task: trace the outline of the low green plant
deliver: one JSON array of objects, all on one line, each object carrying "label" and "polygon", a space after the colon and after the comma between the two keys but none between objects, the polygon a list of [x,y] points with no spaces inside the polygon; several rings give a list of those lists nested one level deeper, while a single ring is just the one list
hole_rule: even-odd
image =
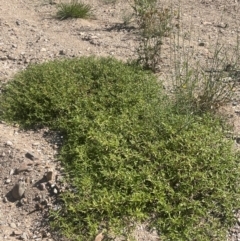
[{"label": "low green plant", "polygon": [[89,18],[93,16],[92,11],[92,7],[88,4],[86,4],[77,0],[71,0],[71,2],[69,3],[62,3],[58,4],[58,10],[56,16],[58,19],[63,20],[69,18]]},{"label": "low green plant", "polygon": [[69,189],[60,195],[59,210],[51,212],[52,226],[64,235],[72,240],[84,241],[91,240],[102,229],[106,230],[106,234],[129,234],[134,226],[140,222],[147,222],[150,229],[154,227],[162,240],[201,240],[206,241],[225,240],[227,231],[234,221],[234,210],[239,207],[239,156],[232,152],[232,142],[225,138],[222,121],[207,113],[200,115],[180,113],[176,111],[174,102],[165,95],[155,76],[136,65],[125,64],[112,58],[85,58],[57,61],[30,66],[25,70],[16,75],[14,79],[6,84],[0,97],[0,118],[12,122],[17,122],[26,127],[39,126],[47,126],[61,131],[66,138],[59,157],[66,172],[66,179],[71,185]]}]

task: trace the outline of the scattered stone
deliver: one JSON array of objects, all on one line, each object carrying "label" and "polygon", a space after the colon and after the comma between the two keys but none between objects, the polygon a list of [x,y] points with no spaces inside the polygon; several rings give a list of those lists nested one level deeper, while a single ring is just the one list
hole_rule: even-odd
[{"label": "scattered stone", "polygon": [[205,44],[202,42],[201,41],[198,45],[200,46],[204,46]]},{"label": "scattered stone", "polygon": [[20,235],[20,239],[24,240],[28,240],[28,235],[25,233],[27,232],[23,232],[21,236]]},{"label": "scattered stone", "polygon": [[15,173],[14,169],[11,169],[9,175],[13,175]]},{"label": "scattered stone", "polygon": [[6,184],[9,184],[11,181],[8,177],[5,181]]},{"label": "scattered stone", "polygon": [[64,50],[60,50],[59,53],[59,55],[65,55],[66,54]]},{"label": "scattered stone", "polygon": [[11,192],[13,197],[18,200],[21,199],[25,191],[25,182],[21,180],[19,180],[18,183],[16,183]]},{"label": "scattered stone", "polygon": [[15,229],[16,228],[17,228],[16,224],[14,223],[10,223],[9,227],[10,225],[10,227]]},{"label": "scattered stone", "polygon": [[18,230],[14,230],[12,233],[13,236],[19,236],[23,233],[22,232]]},{"label": "scattered stone", "polygon": [[8,57],[6,56],[2,56],[1,55],[0,60],[4,61],[8,59]]},{"label": "scattered stone", "polygon": [[30,177],[26,177],[25,180],[25,182],[28,186],[30,183]]},{"label": "scattered stone", "polygon": [[216,24],[215,27],[222,28],[227,28],[228,26],[228,24],[226,23],[221,22],[221,23]]},{"label": "scattered stone", "polygon": [[99,233],[95,238],[95,241],[102,241],[102,240],[104,237],[105,236],[101,233],[103,232]]},{"label": "scattered stone", "polygon": [[39,159],[32,154],[33,153],[28,152],[25,154],[25,157],[33,161]]},{"label": "scattered stone", "polygon": [[40,143],[38,142],[36,142],[31,144],[33,145],[31,146],[36,147],[40,145]]},{"label": "scattered stone", "polygon": [[49,181],[53,180],[53,170],[50,169],[46,174],[46,178],[48,182]]},{"label": "scattered stone", "polygon": [[212,25],[212,22],[202,22],[203,25]]},{"label": "scattered stone", "polygon": [[41,190],[45,190],[46,188],[44,183],[40,183],[39,186],[40,191]]},{"label": "scattered stone", "polygon": [[44,230],[42,230],[41,233],[42,238],[45,238],[49,236],[49,234]]},{"label": "scattered stone", "polygon": [[4,144],[7,146],[13,146],[13,143],[10,141],[8,141]]},{"label": "scattered stone", "polygon": [[16,56],[11,55],[7,55],[7,58],[10,60],[17,60]]},{"label": "scattered stone", "polygon": [[232,106],[237,106],[239,104],[236,102],[232,102]]}]

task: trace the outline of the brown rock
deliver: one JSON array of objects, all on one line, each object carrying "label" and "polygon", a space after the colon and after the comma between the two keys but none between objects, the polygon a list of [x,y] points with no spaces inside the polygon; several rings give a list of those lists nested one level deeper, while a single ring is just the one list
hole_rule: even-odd
[{"label": "brown rock", "polygon": [[46,174],[46,178],[48,182],[49,181],[53,180],[53,170],[50,169]]}]

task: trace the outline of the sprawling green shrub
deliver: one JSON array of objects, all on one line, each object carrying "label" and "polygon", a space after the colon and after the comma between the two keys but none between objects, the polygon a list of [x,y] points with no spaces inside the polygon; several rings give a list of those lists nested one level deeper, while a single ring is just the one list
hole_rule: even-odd
[{"label": "sprawling green shrub", "polygon": [[16,121],[25,126],[39,125],[47,125],[52,128],[59,129],[65,133],[65,142],[61,154],[61,160],[68,174],[67,179],[72,186],[70,190],[61,195],[61,209],[52,213],[54,227],[73,240],[89,240],[101,229],[107,230],[107,234],[114,233],[128,233],[133,225],[139,222],[147,221],[149,226],[157,229],[162,240],[226,240],[226,231],[234,220],[233,211],[238,207],[239,199],[238,183],[239,171],[238,156],[232,153],[232,143],[225,138],[222,122],[209,114],[195,115],[179,114],[162,91],[154,76],[138,67],[107,58],[96,59],[92,57],[52,62],[32,66],[17,75],[5,88],[0,98],[1,117],[12,122]]}]

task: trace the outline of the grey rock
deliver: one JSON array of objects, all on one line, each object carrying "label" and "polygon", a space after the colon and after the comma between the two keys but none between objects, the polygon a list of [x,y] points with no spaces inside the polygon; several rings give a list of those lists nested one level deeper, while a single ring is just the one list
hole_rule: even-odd
[{"label": "grey rock", "polygon": [[5,181],[6,184],[9,184],[11,181],[8,177]]},{"label": "grey rock", "polygon": [[6,56],[2,56],[1,55],[0,60],[4,61],[8,59],[8,57]]},{"label": "grey rock", "polygon": [[13,146],[13,143],[10,141],[8,141],[4,144],[7,146]]},{"label": "grey rock", "polygon": [[55,187],[53,190],[54,195],[55,194],[59,193],[58,192],[58,191]]},{"label": "grey rock", "polygon": [[18,230],[14,230],[12,234],[14,236],[19,236],[23,233],[22,232]]},{"label": "grey rock", "polygon": [[20,239],[24,240],[28,240],[28,235],[25,233],[27,232],[23,232],[21,236],[20,235]]},{"label": "grey rock", "polygon": [[11,55],[7,55],[7,58],[10,60],[17,60],[16,56]]},{"label": "grey rock", "polygon": [[31,144],[33,145],[31,146],[36,147],[40,145],[40,143],[38,142],[36,142]]},{"label": "grey rock", "polygon": [[22,198],[20,197],[22,197],[24,193],[26,188],[25,186],[25,182],[21,180],[19,180],[18,183],[16,183],[11,192],[13,197],[18,200]]},{"label": "grey rock", "polygon": [[25,157],[31,160],[33,160],[33,161],[38,159],[38,158],[34,156],[35,155],[29,152],[28,151],[25,155]]}]

